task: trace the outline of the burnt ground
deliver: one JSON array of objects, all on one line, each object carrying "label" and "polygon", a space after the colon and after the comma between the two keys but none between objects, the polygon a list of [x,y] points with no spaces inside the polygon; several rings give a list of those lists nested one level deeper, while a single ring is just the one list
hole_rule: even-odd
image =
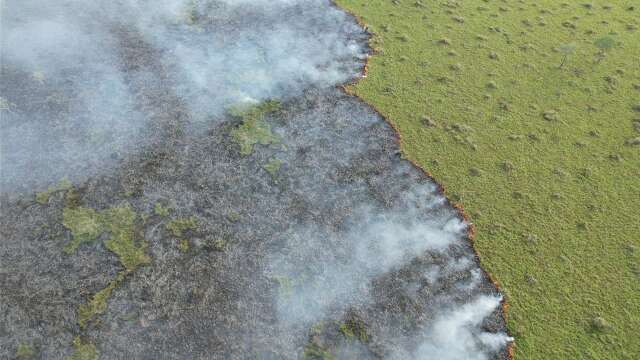
[{"label": "burnt ground", "polygon": [[[77,336],[96,346],[102,359],[147,358],[259,359],[335,358],[417,359],[424,344],[445,344],[432,339],[442,318],[485,295],[495,300],[499,293],[479,266],[467,235],[466,224],[424,173],[401,158],[393,130],[372,108],[334,87],[309,86],[295,96],[283,100],[280,108],[263,117],[279,140],[275,144],[254,146],[252,154],[242,155],[231,134],[244,120],[225,113],[199,119],[173,87],[170,69],[157,61],[157,49],[132,32],[116,29],[125,80],[137,113],[148,114],[149,120],[136,136],[141,140],[88,165],[105,171],[86,171],[87,176],[71,176],[76,194],[72,205],[65,197],[69,190],[52,191],[47,201],[38,202],[29,187],[3,192],[0,210],[0,358],[14,358],[19,343],[31,343],[37,358],[58,359],[73,353],[72,341]],[[77,309],[124,270],[117,257],[104,246],[105,234],[69,255],[62,250],[74,235],[62,224],[64,207],[79,206],[99,211],[128,204],[136,212],[135,237],[146,240],[151,262],[128,274],[111,294],[106,311],[81,329]],[[42,114],[65,113],[60,104],[37,103],[31,100],[72,91],[73,84],[54,83],[45,89],[15,68],[4,66],[2,93],[18,109]],[[504,334],[506,327],[500,306],[494,306],[477,323],[463,323],[474,334]],[[468,358],[507,358],[504,344],[495,348],[474,339],[465,348],[474,354]],[[174,219],[195,218],[197,225],[186,230],[180,239],[166,227]],[[158,214],[156,203],[170,209],[167,214]],[[276,158],[281,167],[265,169]],[[180,246],[180,240],[187,240],[188,250]],[[72,130],[56,127],[61,134]]]}]

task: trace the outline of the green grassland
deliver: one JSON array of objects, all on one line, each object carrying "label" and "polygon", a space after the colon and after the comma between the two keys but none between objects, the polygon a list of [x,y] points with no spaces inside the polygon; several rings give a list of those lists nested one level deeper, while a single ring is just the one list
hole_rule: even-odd
[{"label": "green grassland", "polygon": [[401,132],[403,153],[432,173],[453,200],[462,204],[477,227],[476,244],[483,266],[499,280],[510,302],[509,327],[516,339],[516,359],[638,359],[640,349],[640,241],[640,3],[635,1],[481,0],[454,1],[378,0],[338,0],[337,4],[360,17],[374,35],[371,44],[378,53],[370,60],[368,77],[349,88],[387,117]]}]

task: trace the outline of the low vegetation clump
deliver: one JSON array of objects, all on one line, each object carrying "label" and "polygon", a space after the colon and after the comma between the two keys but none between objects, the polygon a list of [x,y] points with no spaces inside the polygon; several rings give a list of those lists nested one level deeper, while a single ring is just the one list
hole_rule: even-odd
[{"label": "low vegetation clump", "polygon": [[159,216],[164,217],[168,216],[170,212],[171,209],[168,207],[163,206],[160,202],[157,202],[154,206],[154,213]]},{"label": "low vegetation clump", "polygon": [[128,204],[121,207],[115,207],[99,212],[91,208],[79,207],[65,207],[63,211],[63,225],[71,231],[72,239],[63,249],[68,254],[72,254],[82,243],[91,242],[97,239],[99,235],[108,232],[110,237],[104,242],[105,247],[117,255],[120,261],[127,271],[131,272],[141,265],[149,262],[150,260],[145,251],[147,245],[145,241],[136,242],[134,238],[134,223],[137,215]]},{"label": "low vegetation clump", "polygon": [[189,240],[184,237],[187,231],[192,231],[197,230],[198,226],[197,218],[193,217],[189,217],[187,218],[177,218],[170,221],[165,225],[166,229],[176,238],[179,240],[177,244],[178,248],[181,252],[188,252],[191,246]]},{"label": "low vegetation clump", "polygon": [[136,242],[134,238],[134,222],[136,218],[136,214],[129,205],[121,207],[116,207],[109,209],[102,213],[102,222],[111,235],[110,239],[105,241],[106,248],[116,254],[122,264],[128,272],[134,271],[138,266],[149,263],[150,259],[145,252],[148,244],[144,241]]},{"label": "low vegetation clump", "polygon": [[63,211],[63,225],[71,231],[72,236],[72,240],[64,247],[64,251],[68,254],[74,253],[81,244],[94,241],[104,230],[103,224],[99,215],[95,210],[88,208],[70,208],[66,207]]},{"label": "low vegetation clump", "polygon": [[78,322],[81,328],[85,327],[89,321],[99,315],[103,314],[107,308],[107,302],[113,291],[119,284],[124,279],[125,273],[121,272],[115,279],[111,281],[107,287],[94,294],[88,303],[80,305],[78,311]]},{"label": "low vegetation clump", "polygon": [[276,176],[282,165],[282,161],[274,158],[275,159],[272,159],[266,164],[262,167],[272,176]]},{"label": "low vegetation clump", "polygon": [[39,204],[44,205],[48,203],[50,196],[56,192],[61,191],[65,191],[71,188],[72,186],[71,182],[67,179],[63,179],[56,186],[52,186],[47,189],[47,191],[39,192],[36,193],[35,198]]},{"label": "low vegetation clump", "polygon": [[228,241],[224,238],[216,238],[207,243],[206,247],[212,250],[220,251],[224,251],[228,245]]},{"label": "low vegetation clump", "polygon": [[336,357],[327,350],[321,346],[315,343],[311,343],[305,347],[303,355],[303,359],[308,360],[336,360]]},{"label": "low vegetation clump", "polygon": [[608,321],[601,317],[598,316],[591,319],[590,324],[593,330],[599,332],[605,332],[611,329],[611,325]]},{"label": "low vegetation clump", "polygon": [[184,252],[188,252],[190,248],[190,244],[189,240],[185,239],[181,239],[178,244],[178,247],[180,251]]},{"label": "low vegetation clump", "polygon": [[36,352],[30,344],[25,342],[22,342],[18,344],[16,351],[16,358],[19,359],[32,359],[36,356]]},{"label": "low vegetation clump", "polygon": [[362,321],[356,318],[350,318],[344,322],[339,324],[339,331],[347,338],[351,340],[356,339],[364,343],[368,341],[368,336],[365,325]]},{"label": "low vegetation clump", "polygon": [[83,341],[80,337],[76,337],[73,341],[73,345],[74,351],[70,356],[65,357],[65,360],[99,360],[99,353],[95,345],[87,341]]},{"label": "low vegetation clump", "polygon": [[[122,206],[114,207],[101,211],[79,206],[68,206],[63,209],[63,225],[71,231],[72,239],[64,248],[65,252],[70,255],[74,253],[81,244],[94,241],[103,234],[108,234],[108,238],[103,242],[106,248],[118,256],[119,261],[124,268],[105,288],[93,295],[87,304],[80,305],[78,312],[78,323],[82,329],[95,317],[104,313],[107,308],[107,302],[113,291],[124,279],[126,275],[134,271],[140,266],[147,264],[152,260],[146,253],[147,241],[135,239],[135,223],[137,215],[128,203]],[[72,188],[67,193],[75,193]]]},{"label": "low vegetation clump", "polygon": [[186,231],[191,230],[196,230],[198,227],[198,223],[197,218],[193,217],[189,217],[187,218],[179,218],[173,219],[166,224],[166,229],[174,236],[178,238],[183,238]]},{"label": "low vegetation clump", "polygon": [[[475,242],[483,267],[496,277],[509,297],[508,325],[515,337],[516,359],[630,359],[640,352],[640,337],[632,336],[640,325],[640,304],[636,256],[633,261],[622,261],[626,242],[639,240],[640,224],[637,220],[640,182],[640,124],[640,91],[640,46],[638,24],[640,7],[627,0],[612,1],[608,4],[549,0],[422,1],[418,7],[413,0],[337,0],[338,4],[359,16],[373,34],[375,44],[384,44],[384,50],[370,58],[368,77],[347,89],[370,103],[399,129],[404,155],[427,169],[446,189],[450,199],[461,202],[477,229]],[[607,331],[592,331],[600,327],[584,317],[597,311],[607,324]],[[537,234],[535,245],[522,245],[523,234]],[[463,124],[474,130],[468,131],[453,124]],[[402,41],[402,34],[412,35]]]},{"label": "low vegetation clump", "polygon": [[264,117],[268,114],[277,111],[280,107],[280,103],[273,101],[267,101],[256,105],[252,105],[248,107],[236,107],[229,110],[229,114],[242,119],[242,123],[236,128],[231,131],[231,137],[240,147],[240,153],[244,156],[250,155],[253,151],[253,147],[257,144],[266,145],[273,144],[279,142],[278,137],[271,132],[271,126],[265,121]]}]

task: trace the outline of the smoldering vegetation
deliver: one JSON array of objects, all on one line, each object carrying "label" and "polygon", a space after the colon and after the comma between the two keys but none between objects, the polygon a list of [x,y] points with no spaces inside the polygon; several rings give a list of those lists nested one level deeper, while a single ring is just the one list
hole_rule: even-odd
[{"label": "smoldering vegetation", "polygon": [[[5,5],[11,18],[2,38],[7,60],[3,64],[1,96],[12,106],[3,111],[2,130],[12,133],[11,141],[3,135],[3,191],[0,206],[0,357],[14,357],[18,344],[29,343],[40,358],[62,358],[73,353],[72,342],[78,336],[97,347],[101,358],[322,359],[506,359],[507,338],[499,293],[479,266],[467,236],[467,225],[427,176],[400,157],[393,131],[369,106],[333,87],[361,72],[366,36],[353,20],[326,1],[223,1],[199,2],[122,2],[91,4],[68,2],[55,6],[29,2]],[[100,210],[129,205],[137,214],[134,235],[147,241],[151,262],[128,275],[109,297],[106,309],[85,327],[78,326],[78,308],[109,283],[122,268],[116,256],[104,247],[106,232],[68,256],[63,249],[74,237],[63,224],[64,209],[75,206]],[[24,34],[39,21],[58,21],[60,26],[78,29],[53,33],[42,45]],[[252,141],[246,114],[251,105],[274,98],[282,103],[254,116],[260,136],[270,141]],[[34,201],[34,187],[52,184],[64,175],[73,180],[74,190],[52,191],[45,201]],[[77,55],[44,57],[47,69],[33,70],[28,54],[66,53]],[[102,147],[87,141],[87,134],[101,127],[112,132]],[[60,49],[71,36],[105,40],[91,41],[82,49]],[[64,109],[37,102],[55,92],[69,100]],[[171,224],[186,218],[190,225],[179,232]],[[175,24],[175,14],[192,14]],[[47,73],[44,78],[33,79],[33,71]],[[227,111],[240,103],[243,111]]]}]

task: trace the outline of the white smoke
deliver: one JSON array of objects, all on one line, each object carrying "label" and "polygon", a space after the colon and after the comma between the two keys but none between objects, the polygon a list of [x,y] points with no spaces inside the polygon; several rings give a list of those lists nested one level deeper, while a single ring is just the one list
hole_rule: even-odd
[{"label": "white smoke", "polygon": [[[293,245],[286,259],[278,258],[272,262],[271,276],[285,276],[292,279],[296,285],[292,295],[282,297],[279,306],[281,316],[288,322],[311,322],[321,320],[330,308],[338,306],[344,309],[368,293],[368,284],[372,279],[409,261],[416,256],[427,251],[442,251],[459,239],[450,229],[441,228],[428,224],[404,223],[396,216],[378,215],[369,221],[359,222],[360,227],[355,228],[343,237],[335,234],[321,234],[318,229],[303,230],[297,229],[291,232],[290,241]],[[328,260],[324,255],[323,247],[328,247],[333,242],[342,242],[339,254],[330,254],[336,257],[334,261]],[[446,226],[457,227],[460,222],[453,217]],[[358,219],[366,219],[366,214]]]},{"label": "white smoke", "polygon": [[463,359],[474,360],[487,360],[486,350],[497,351],[513,340],[504,334],[500,334],[485,332],[480,329],[483,320],[493,312],[500,304],[500,298],[496,297],[482,296],[458,308],[452,309],[439,316],[433,325],[425,331],[423,343],[418,348],[416,352],[409,357],[403,357],[394,359],[412,359],[425,360],[430,359],[453,360]]},{"label": "white smoke", "polygon": [[[481,323],[498,309],[501,299],[497,296],[477,294],[482,279],[479,267],[467,257],[457,257],[451,254],[465,245],[468,225],[452,210],[447,211],[444,199],[433,185],[417,185],[401,194],[397,204],[387,209],[376,209],[369,207],[354,210],[345,225],[347,229],[333,233],[317,228],[293,229],[288,233],[289,245],[285,253],[279,253],[272,259],[268,275],[278,280],[287,279],[287,288],[280,293],[278,307],[281,320],[286,327],[309,326],[354,307],[367,306],[375,301],[370,284],[381,276],[397,270],[426,254],[439,260],[426,268],[422,276],[411,282],[403,283],[402,287],[409,296],[416,298],[426,282],[430,289],[449,288],[443,283],[457,278],[450,289],[434,297],[432,307],[427,311],[439,314],[436,319],[422,325],[424,329],[413,338],[398,337],[394,324],[385,324],[388,328],[384,336],[390,360],[421,359],[459,359],[482,360],[504,348],[511,339],[506,334],[484,331]],[[349,343],[336,350],[337,354],[357,354],[358,358],[370,358],[365,352],[359,351],[357,345]],[[414,351],[404,345],[392,344],[418,343]]]},{"label": "white smoke", "polygon": [[[187,106],[187,125],[211,121],[222,114],[228,106],[240,102],[255,102],[273,98],[282,99],[298,95],[306,88],[333,86],[356,76],[365,53],[362,43],[363,31],[347,19],[347,15],[321,0],[277,1],[219,1],[173,0],[65,1],[27,0],[3,2],[2,14],[2,69],[0,97],[11,108],[0,110],[2,190],[41,188],[64,177],[75,179],[110,171],[118,158],[124,158],[143,147],[148,137],[144,130],[164,116],[176,118],[175,109],[162,109],[170,97]],[[137,51],[138,59],[127,58],[126,51]],[[141,43],[128,44],[133,39]],[[159,82],[163,89],[157,93]]]}]

